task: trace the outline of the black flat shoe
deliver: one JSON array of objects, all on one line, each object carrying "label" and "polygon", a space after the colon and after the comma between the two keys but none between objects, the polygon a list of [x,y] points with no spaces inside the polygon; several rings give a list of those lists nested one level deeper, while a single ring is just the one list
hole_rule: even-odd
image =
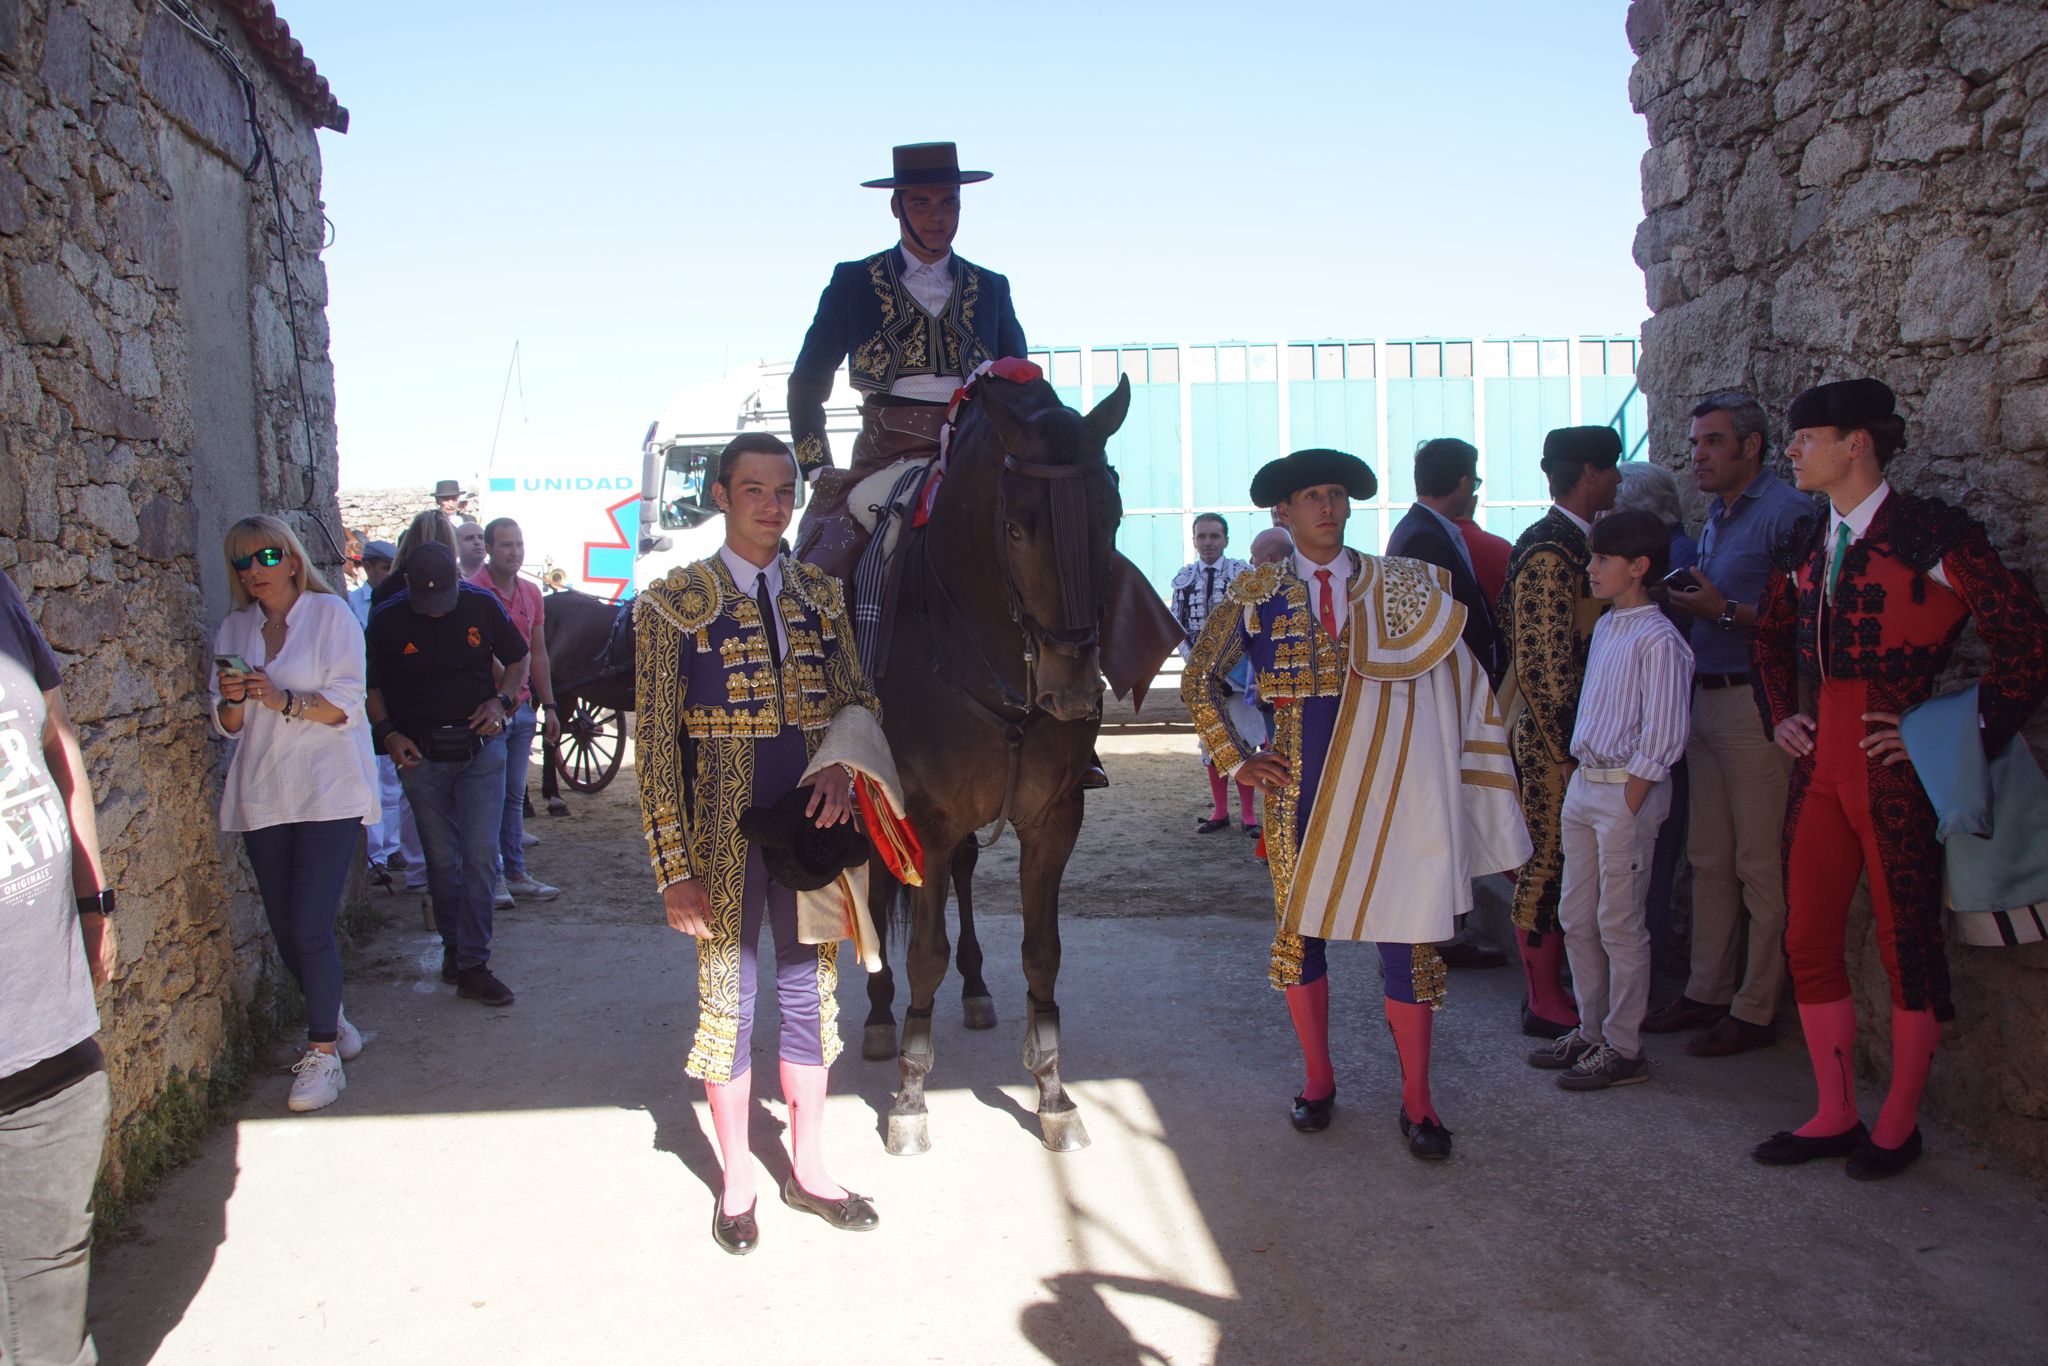
[{"label": "black flat shoe", "polygon": [[1294,1099],[1291,1114],[1291,1122],[1295,1130],[1306,1133],[1320,1132],[1329,1126],[1335,1097],[1334,1089],[1329,1096],[1311,1101],[1298,1094]]},{"label": "black flat shoe", "polygon": [[1214,833],[1228,828],[1230,821],[1226,818],[1210,818],[1200,821],[1197,827],[1198,833],[1205,834]]},{"label": "black flat shoe", "polygon": [[1916,1126],[1901,1145],[1895,1148],[1880,1147],[1867,1139],[1850,1152],[1846,1165],[1847,1174],[1852,1178],[1864,1181],[1881,1180],[1901,1173],[1922,1155],[1923,1147],[1921,1134]]},{"label": "black flat shoe", "polygon": [[1243,833],[1245,837],[1252,840],[1256,840],[1262,837],[1262,828],[1258,825],[1254,824],[1243,827]]},{"label": "black flat shoe", "polygon": [[804,1190],[793,1175],[782,1185],[781,1196],[784,1203],[792,1208],[817,1215],[833,1227],[845,1231],[861,1232],[874,1230],[879,1225],[879,1215],[867,1198],[849,1191],[843,1198],[831,1199],[815,1196]]},{"label": "black flat shoe", "polygon": [[1100,790],[1109,786],[1109,779],[1105,769],[1099,765],[1093,765],[1085,770],[1080,785],[1083,790]]},{"label": "black flat shoe", "polygon": [[1557,1039],[1570,1032],[1576,1025],[1553,1021],[1535,1014],[1525,1003],[1521,1010],[1521,1032],[1530,1037],[1549,1039]]},{"label": "black flat shoe", "polygon": [[1417,1123],[1409,1119],[1404,1110],[1400,1116],[1400,1126],[1411,1154],[1419,1159],[1433,1161],[1446,1159],[1452,1154],[1452,1135],[1437,1119],[1427,1118]]},{"label": "black flat shoe", "polygon": [[1447,967],[1474,969],[1487,969],[1507,966],[1508,958],[1504,951],[1470,940],[1460,940],[1438,948],[1440,957]]},{"label": "black flat shoe", "polygon": [[1869,1140],[1866,1126],[1859,1121],[1851,1129],[1837,1135],[1804,1137],[1788,1131],[1779,1131],[1753,1149],[1752,1157],[1758,1162],[1767,1165],[1794,1165],[1814,1160],[1847,1156]]},{"label": "black flat shoe", "polygon": [[757,1202],[741,1214],[729,1216],[723,1213],[722,1195],[715,1197],[712,1230],[714,1242],[730,1255],[747,1255],[758,1245],[758,1230],[755,1217]]}]

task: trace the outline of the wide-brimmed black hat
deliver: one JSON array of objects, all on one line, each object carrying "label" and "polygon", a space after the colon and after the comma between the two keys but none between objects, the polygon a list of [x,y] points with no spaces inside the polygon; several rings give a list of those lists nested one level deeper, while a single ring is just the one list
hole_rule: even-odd
[{"label": "wide-brimmed black hat", "polygon": [[413,611],[424,616],[440,616],[452,611],[457,603],[460,590],[460,576],[454,552],[438,541],[426,541],[412,550],[405,561],[404,573],[409,603]]},{"label": "wide-brimmed black hat", "polygon": [[1620,435],[1614,428],[1606,426],[1576,426],[1550,430],[1545,437],[1540,469],[1549,474],[1560,464],[1593,465],[1605,468],[1615,466],[1623,455]]},{"label": "wide-brimmed black hat", "polygon": [[1342,484],[1353,499],[1366,500],[1374,496],[1377,488],[1376,477],[1363,460],[1344,452],[1323,448],[1309,448],[1269,462],[1260,469],[1252,481],[1250,492],[1252,502],[1259,507],[1274,507],[1302,489],[1329,484]]},{"label": "wide-brimmed black hat", "polygon": [[1803,391],[1790,403],[1787,424],[1789,430],[1829,426],[1845,430],[1862,429],[1873,421],[1895,416],[1895,396],[1888,386],[1874,377],[1820,384]]},{"label": "wide-brimmed black hat", "polygon": [[461,493],[459,481],[452,479],[445,479],[437,482],[434,492],[435,499],[460,497]]},{"label": "wide-brimmed black hat", "polygon": [[807,786],[794,789],[770,807],[754,806],[740,816],[740,834],[761,849],[765,870],[775,882],[793,891],[814,891],[832,884],[843,870],[857,866],[868,858],[872,848],[866,836],[851,821],[821,828],[804,811],[814,792]]},{"label": "wide-brimmed black hat", "polygon": [[864,188],[903,188],[925,186],[958,185],[983,181],[992,178],[992,173],[985,171],[962,171],[959,167],[956,146],[953,142],[931,142],[895,146],[892,150],[893,172],[890,177],[862,182]]}]

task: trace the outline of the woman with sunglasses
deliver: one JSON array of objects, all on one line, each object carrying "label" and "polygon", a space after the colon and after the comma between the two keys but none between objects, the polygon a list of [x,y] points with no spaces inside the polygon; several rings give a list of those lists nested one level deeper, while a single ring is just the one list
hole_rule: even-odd
[{"label": "woman with sunglasses", "polygon": [[215,633],[211,685],[214,727],[234,743],[222,798],[222,829],[241,833],[281,958],[305,996],[309,1043],[296,1067],[287,1106],[294,1111],[315,1111],[336,1101],[346,1083],[342,1063],[359,1053],[363,1039],[341,1012],[342,971],[334,925],[350,867],[360,856],[362,827],[380,818],[376,774],[365,713],[364,635],[348,603],[320,577],[293,531],[277,518],[255,515],[233,525],[224,544],[234,607]]}]

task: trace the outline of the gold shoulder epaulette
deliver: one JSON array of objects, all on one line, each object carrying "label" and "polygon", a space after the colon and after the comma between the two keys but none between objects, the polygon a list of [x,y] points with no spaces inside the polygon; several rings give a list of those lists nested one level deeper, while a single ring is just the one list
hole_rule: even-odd
[{"label": "gold shoulder epaulette", "polygon": [[845,611],[843,589],[837,578],[818,566],[785,556],[785,579],[793,583],[799,594],[811,608],[826,617],[843,615]]},{"label": "gold shoulder epaulette", "polygon": [[1282,566],[1279,562],[1270,562],[1238,575],[1231,581],[1226,594],[1226,602],[1241,607],[1256,605],[1272,595],[1281,586]]},{"label": "gold shoulder epaulette", "polygon": [[658,583],[650,586],[648,592],[664,615],[681,631],[694,632],[703,629],[715,619],[720,609],[720,594],[715,572],[708,560],[674,568]]}]

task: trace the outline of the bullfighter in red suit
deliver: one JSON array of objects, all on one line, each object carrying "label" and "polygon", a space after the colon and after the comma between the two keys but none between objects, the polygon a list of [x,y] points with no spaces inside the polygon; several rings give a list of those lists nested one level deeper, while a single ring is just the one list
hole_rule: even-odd
[{"label": "bullfighter in red suit", "polygon": [[[2000,750],[2048,694],[2048,614],[2029,582],[2003,565],[1977,521],[1943,501],[1894,491],[1883,471],[1905,440],[1891,391],[1876,379],[1861,379],[1809,388],[1790,405],[1788,450],[1799,489],[1827,495],[1827,510],[1802,523],[1781,552],[1762,599],[1752,645],[1755,684],[1765,725],[1796,761],[1786,816],[1787,955],[1819,1094],[1818,1113],[1798,1130],[1777,1133],[1754,1150],[1757,1161],[1778,1166],[1846,1154],[1848,1175],[1869,1181],[1900,1173],[1922,1152],[1916,1115],[1944,1020],[1954,1017],[1941,931],[1943,856],[1933,810],[1899,740],[1898,714],[1931,696],[1966,622],[1973,619],[1991,657],[1978,689],[1986,753]],[[1880,1117],[1868,1132],[1858,1117],[1853,1086],[1854,1011],[1845,963],[1846,921],[1859,876],[1866,871],[1892,1000],[1893,1077]]]}]

